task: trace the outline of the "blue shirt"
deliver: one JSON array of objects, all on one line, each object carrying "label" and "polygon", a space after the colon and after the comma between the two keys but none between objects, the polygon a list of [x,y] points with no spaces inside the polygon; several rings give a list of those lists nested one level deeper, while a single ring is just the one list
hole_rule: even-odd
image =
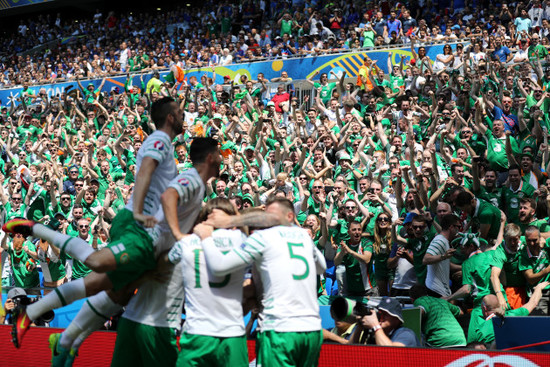
[{"label": "blue shirt", "polygon": [[397,35],[399,35],[401,27],[401,21],[397,19],[392,20],[394,21],[389,20],[387,21],[388,33],[390,36],[393,30],[394,31],[395,31]]},{"label": "blue shirt", "polygon": [[402,344],[407,347],[419,347],[420,345],[415,333],[411,329],[403,327],[400,327],[392,332],[390,336],[389,336],[392,342],[398,342]]},{"label": "blue shirt", "polygon": [[502,109],[496,106],[495,105],[493,111],[494,119],[497,120],[502,120],[503,122],[505,131],[510,131],[514,135],[519,132],[519,128],[518,119],[516,115],[510,114],[505,114]]},{"label": "blue shirt", "polygon": [[506,62],[508,56],[511,52],[508,47],[504,46],[502,46],[494,51],[493,51],[492,55],[498,58],[500,62]]}]

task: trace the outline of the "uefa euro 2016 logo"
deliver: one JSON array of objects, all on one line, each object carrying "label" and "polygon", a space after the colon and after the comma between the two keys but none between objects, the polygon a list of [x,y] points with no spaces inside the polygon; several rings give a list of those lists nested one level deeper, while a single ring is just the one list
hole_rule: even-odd
[{"label": "uefa euro 2016 logo", "polygon": [[474,365],[478,367],[508,366],[513,367],[538,367],[537,364],[523,357],[516,355],[497,355],[493,356],[482,354],[469,354],[446,365],[445,367],[464,367]]}]

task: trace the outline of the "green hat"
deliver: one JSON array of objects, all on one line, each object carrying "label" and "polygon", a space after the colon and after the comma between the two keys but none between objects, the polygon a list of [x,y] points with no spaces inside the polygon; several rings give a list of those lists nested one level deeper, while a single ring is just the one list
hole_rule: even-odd
[{"label": "green hat", "polygon": [[246,194],[242,195],[242,197],[243,203],[244,201],[248,201],[253,205],[254,205],[254,201],[253,197],[249,194]]},{"label": "green hat", "polygon": [[531,161],[534,161],[534,159],[533,155],[529,152],[523,152],[520,154],[520,158],[527,157],[531,159]]},{"label": "green hat", "polygon": [[451,243],[452,247],[456,248],[458,247],[462,248],[467,247],[472,244],[474,244],[476,248],[480,248],[482,245],[485,246],[489,243],[484,239],[479,237],[479,233],[459,233],[456,238]]},{"label": "green hat", "polygon": [[341,155],[340,154],[339,160],[350,160],[351,162],[351,157],[347,154],[345,153]]}]

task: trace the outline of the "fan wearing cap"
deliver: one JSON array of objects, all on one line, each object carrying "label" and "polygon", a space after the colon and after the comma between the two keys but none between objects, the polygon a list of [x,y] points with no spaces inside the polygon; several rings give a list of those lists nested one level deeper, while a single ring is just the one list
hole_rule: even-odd
[{"label": "fan wearing cap", "polygon": [[369,315],[358,317],[358,326],[355,330],[350,340],[350,343],[358,343],[361,333],[366,330],[371,332],[371,336],[367,340],[367,344],[375,344],[379,346],[397,346],[418,347],[420,344],[414,332],[410,329],[402,326],[404,322],[401,304],[395,298],[385,297],[381,299],[377,308],[379,312],[373,312]]},{"label": "fan wearing cap", "polygon": [[[27,296],[27,294],[23,288],[18,287],[14,287],[8,292],[6,301],[3,307],[3,312],[0,312],[0,324],[4,324],[6,315],[10,315],[11,312],[14,308],[17,301],[22,298]],[[7,322],[11,324],[11,321]]]},{"label": "fan wearing cap", "polygon": [[[467,258],[462,265],[463,280],[462,280],[463,286],[450,296],[442,298],[449,301],[470,296],[473,298],[473,307],[470,318],[467,339],[468,343],[475,342],[490,343],[494,340],[494,336],[491,326],[484,324],[484,319],[481,307],[481,302],[484,296],[494,293],[490,278],[491,276],[491,265],[493,262],[494,251],[488,245],[487,241],[473,233],[461,233],[452,243],[452,247],[460,247],[462,252]],[[504,226],[502,224],[499,243],[502,240]],[[497,291],[501,292],[504,291],[502,287]]]},{"label": "fan wearing cap", "polygon": [[81,84],[79,79],[77,75],[76,80],[78,85],[82,91],[84,95],[84,97],[87,103],[93,103],[101,91],[105,83],[106,79],[104,78],[98,88],[94,90],[94,86],[95,87],[93,83],[89,83],[86,88]]}]

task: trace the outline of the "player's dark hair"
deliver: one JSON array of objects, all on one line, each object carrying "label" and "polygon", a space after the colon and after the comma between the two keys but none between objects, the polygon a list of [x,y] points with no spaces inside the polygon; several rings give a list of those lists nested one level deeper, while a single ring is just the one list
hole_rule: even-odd
[{"label": "player's dark hair", "polygon": [[462,191],[464,192],[459,193],[457,197],[455,202],[456,206],[460,207],[466,205],[470,204],[473,198],[473,195],[470,193],[466,191]]},{"label": "player's dark hair", "polygon": [[199,223],[205,221],[210,213],[212,213],[213,209],[217,209],[221,210],[227,214],[232,215],[236,215],[237,213],[233,205],[228,199],[218,197],[211,200],[209,200],[201,210],[197,219],[196,223]]},{"label": "player's dark hair", "polygon": [[415,300],[423,296],[427,296],[428,292],[426,286],[422,284],[417,283],[410,288],[409,293],[411,299]]},{"label": "player's dark hair", "polygon": [[275,196],[271,195],[268,199],[266,203],[266,207],[274,203],[278,204],[282,207],[294,213],[294,207],[291,201],[286,198],[281,197],[279,196]]},{"label": "player's dark hair", "polygon": [[453,225],[458,225],[459,223],[459,219],[456,215],[452,214],[447,214],[443,216],[441,220],[441,226],[442,230],[447,230]]},{"label": "player's dark hair", "polygon": [[192,141],[190,149],[189,154],[191,160],[194,165],[199,164],[205,162],[208,155],[215,152],[219,150],[218,146],[218,142],[212,138],[206,137],[204,138],[196,138]]},{"label": "player's dark hair", "polygon": [[165,123],[167,117],[172,111],[173,107],[171,106],[172,102],[175,102],[173,98],[169,97],[164,97],[152,103],[151,110],[151,117],[154,123],[156,128],[159,129],[163,127]]}]

